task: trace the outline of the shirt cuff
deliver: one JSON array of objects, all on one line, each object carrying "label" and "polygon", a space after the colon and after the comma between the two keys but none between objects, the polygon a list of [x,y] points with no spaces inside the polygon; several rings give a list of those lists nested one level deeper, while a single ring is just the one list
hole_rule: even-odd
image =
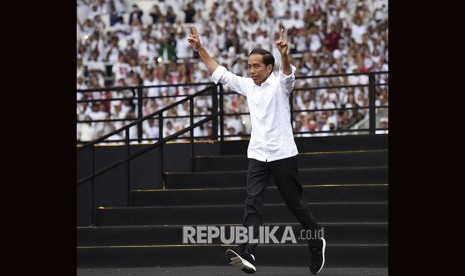
[{"label": "shirt cuff", "polygon": [[294,75],[295,71],[296,71],[296,67],[292,65],[291,66],[291,74],[287,75],[283,73],[282,66],[280,63],[279,68],[279,75],[281,79],[286,78],[291,76]]},{"label": "shirt cuff", "polygon": [[217,84],[220,80],[220,79],[225,72],[227,72],[227,69],[223,66],[219,65],[215,70],[211,76],[212,81],[213,81]]}]

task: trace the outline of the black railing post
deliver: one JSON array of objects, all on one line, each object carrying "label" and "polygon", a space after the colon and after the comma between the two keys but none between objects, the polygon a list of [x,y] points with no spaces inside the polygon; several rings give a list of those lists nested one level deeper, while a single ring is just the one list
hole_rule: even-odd
[{"label": "black railing post", "polygon": [[[163,163],[163,151],[164,143],[160,143],[159,146],[159,164],[160,168],[159,173],[160,173],[159,180],[161,184],[162,188],[164,188],[163,177],[164,170]],[[162,111],[159,115],[158,121],[159,127],[159,141],[163,140],[163,113]]]},{"label": "black railing post", "polygon": [[[194,155],[195,157],[194,148],[194,129],[193,127],[190,131],[190,138],[191,156],[191,172],[194,172],[195,168],[195,164]],[[190,107],[190,126],[191,128],[194,124],[194,103],[193,99],[195,98],[191,98],[189,101]]]},{"label": "black railing post", "polygon": [[125,163],[126,163],[126,167],[127,185],[127,197],[128,195],[127,202],[129,208],[130,206],[130,158],[129,160],[130,152],[130,140],[129,133],[130,135],[129,129],[131,128],[126,128],[125,131],[125,139],[126,153],[126,157],[127,159]]},{"label": "black railing post", "polygon": [[[212,106],[211,113],[212,115],[218,112],[218,95],[217,86],[215,85],[216,86],[212,86],[211,90],[212,102]],[[212,119],[212,139],[214,140],[218,140],[218,117],[216,116],[215,115]]]},{"label": "black railing post", "polygon": [[[143,117],[143,96],[142,89],[143,88],[139,87],[137,89],[137,106],[138,114],[137,119],[139,119]],[[137,127],[138,133],[138,141],[139,143],[142,142],[143,131],[142,126],[142,122],[140,122]]]},{"label": "black railing post", "polygon": [[368,88],[369,96],[369,133],[371,134],[375,134],[376,130],[376,97],[375,82],[376,80],[374,72],[370,72],[369,75],[369,84]]},{"label": "black railing post", "polygon": [[223,85],[221,84],[219,84],[219,99],[220,97],[219,103],[220,121],[220,141],[223,142],[224,140],[224,111],[223,94],[224,90],[223,89]]},{"label": "black railing post", "polygon": [[[96,213],[95,206],[95,177],[92,177],[91,182],[92,189],[91,210],[91,220],[92,226],[95,226],[95,215],[96,217],[95,211]],[[91,166],[92,176],[95,175],[95,145],[92,145],[91,148]]]}]

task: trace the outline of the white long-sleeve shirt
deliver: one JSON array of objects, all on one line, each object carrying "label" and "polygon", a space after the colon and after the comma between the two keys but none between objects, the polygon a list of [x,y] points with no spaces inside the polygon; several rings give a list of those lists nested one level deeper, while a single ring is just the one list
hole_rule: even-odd
[{"label": "white long-sleeve shirt", "polygon": [[246,157],[251,158],[264,162],[269,162],[295,156],[298,152],[294,139],[292,127],[290,121],[290,113],[289,96],[294,87],[295,79],[294,73],[296,68],[291,65],[292,71],[290,75],[285,75],[279,67],[278,77],[272,74],[259,86],[255,84],[251,78],[238,76],[229,71],[224,66],[219,66],[213,73],[211,77],[215,84],[219,82],[228,87],[234,91],[247,97],[250,114],[252,128],[250,140]]}]

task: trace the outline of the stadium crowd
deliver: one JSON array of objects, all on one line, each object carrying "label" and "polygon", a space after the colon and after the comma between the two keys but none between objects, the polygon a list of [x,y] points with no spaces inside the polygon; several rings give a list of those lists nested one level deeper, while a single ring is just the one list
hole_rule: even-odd
[{"label": "stadium crowd", "polygon": [[[77,93],[77,142],[90,141],[121,127],[141,115],[147,115],[201,89],[206,86],[152,87],[143,89],[143,114],[139,114],[132,90],[112,90],[113,87],[142,86],[210,82],[208,70],[197,58],[197,54],[187,42],[189,26],[193,23],[199,32],[202,42],[216,60],[236,74],[247,76],[247,55],[254,48],[263,48],[272,52],[279,63],[279,54],[274,46],[281,28],[285,30],[286,38],[290,43],[291,64],[297,67],[296,76],[319,76],[365,72],[388,71],[388,0],[253,0],[243,1],[221,0],[77,0],[77,89],[103,89],[99,92]],[[294,132],[303,132],[300,136],[331,135],[327,132],[317,133],[312,132],[350,129],[368,117],[368,87],[358,87],[310,89],[317,86],[350,85],[368,85],[368,75],[347,76],[307,78],[297,78],[293,97],[294,110],[303,112],[296,113],[294,119]],[[238,135],[250,133],[250,124],[248,120],[245,98],[235,93],[227,93],[224,98],[225,113],[234,115],[225,117],[225,135]],[[189,125],[189,118],[165,119],[164,131],[165,137]],[[143,139],[158,139],[158,120],[146,120],[143,125]],[[212,104],[210,98],[206,96],[196,100],[194,113],[198,115],[208,114]],[[388,106],[388,85],[376,86],[376,106]],[[168,112],[168,116],[189,116],[189,106],[187,102]],[[387,128],[387,109],[379,108],[377,112],[377,126]],[[211,134],[211,123],[195,130],[195,136],[207,136]],[[377,76],[377,82],[388,84],[388,73]],[[130,138],[137,138],[137,127],[132,127]],[[113,136],[108,140],[123,139],[124,133]],[[335,108],[355,108],[336,112]],[[93,122],[107,119],[120,121]]]}]

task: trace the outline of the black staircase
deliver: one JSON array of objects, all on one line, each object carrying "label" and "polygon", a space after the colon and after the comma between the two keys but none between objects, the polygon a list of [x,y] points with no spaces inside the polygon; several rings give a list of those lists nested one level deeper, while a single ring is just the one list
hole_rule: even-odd
[{"label": "black staircase", "polygon": [[[95,226],[77,227],[77,267],[134,267],[228,265],[223,251],[234,246],[219,244],[182,244],[183,226],[209,225],[240,225],[244,211],[247,159],[245,155],[248,141],[232,141],[222,143],[221,156],[195,156],[195,172],[168,172],[164,173],[165,189],[131,191],[131,207],[113,207],[99,208],[96,213]],[[326,267],[388,267],[388,150],[387,135],[354,135],[352,136],[296,138],[299,151],[298,163],[305,196],[314,215],[324,229],[324,236],[328,242]],[[256,265],[261,266],[308,266],[308,250],[305,242],[300,241],[296,244],[280,244],[258,245]],[[301,227],[282,201],[276,187],[271,183],[265,193],[264,215],[265,225],[280,226],[291,225],[296,233]]]}]

